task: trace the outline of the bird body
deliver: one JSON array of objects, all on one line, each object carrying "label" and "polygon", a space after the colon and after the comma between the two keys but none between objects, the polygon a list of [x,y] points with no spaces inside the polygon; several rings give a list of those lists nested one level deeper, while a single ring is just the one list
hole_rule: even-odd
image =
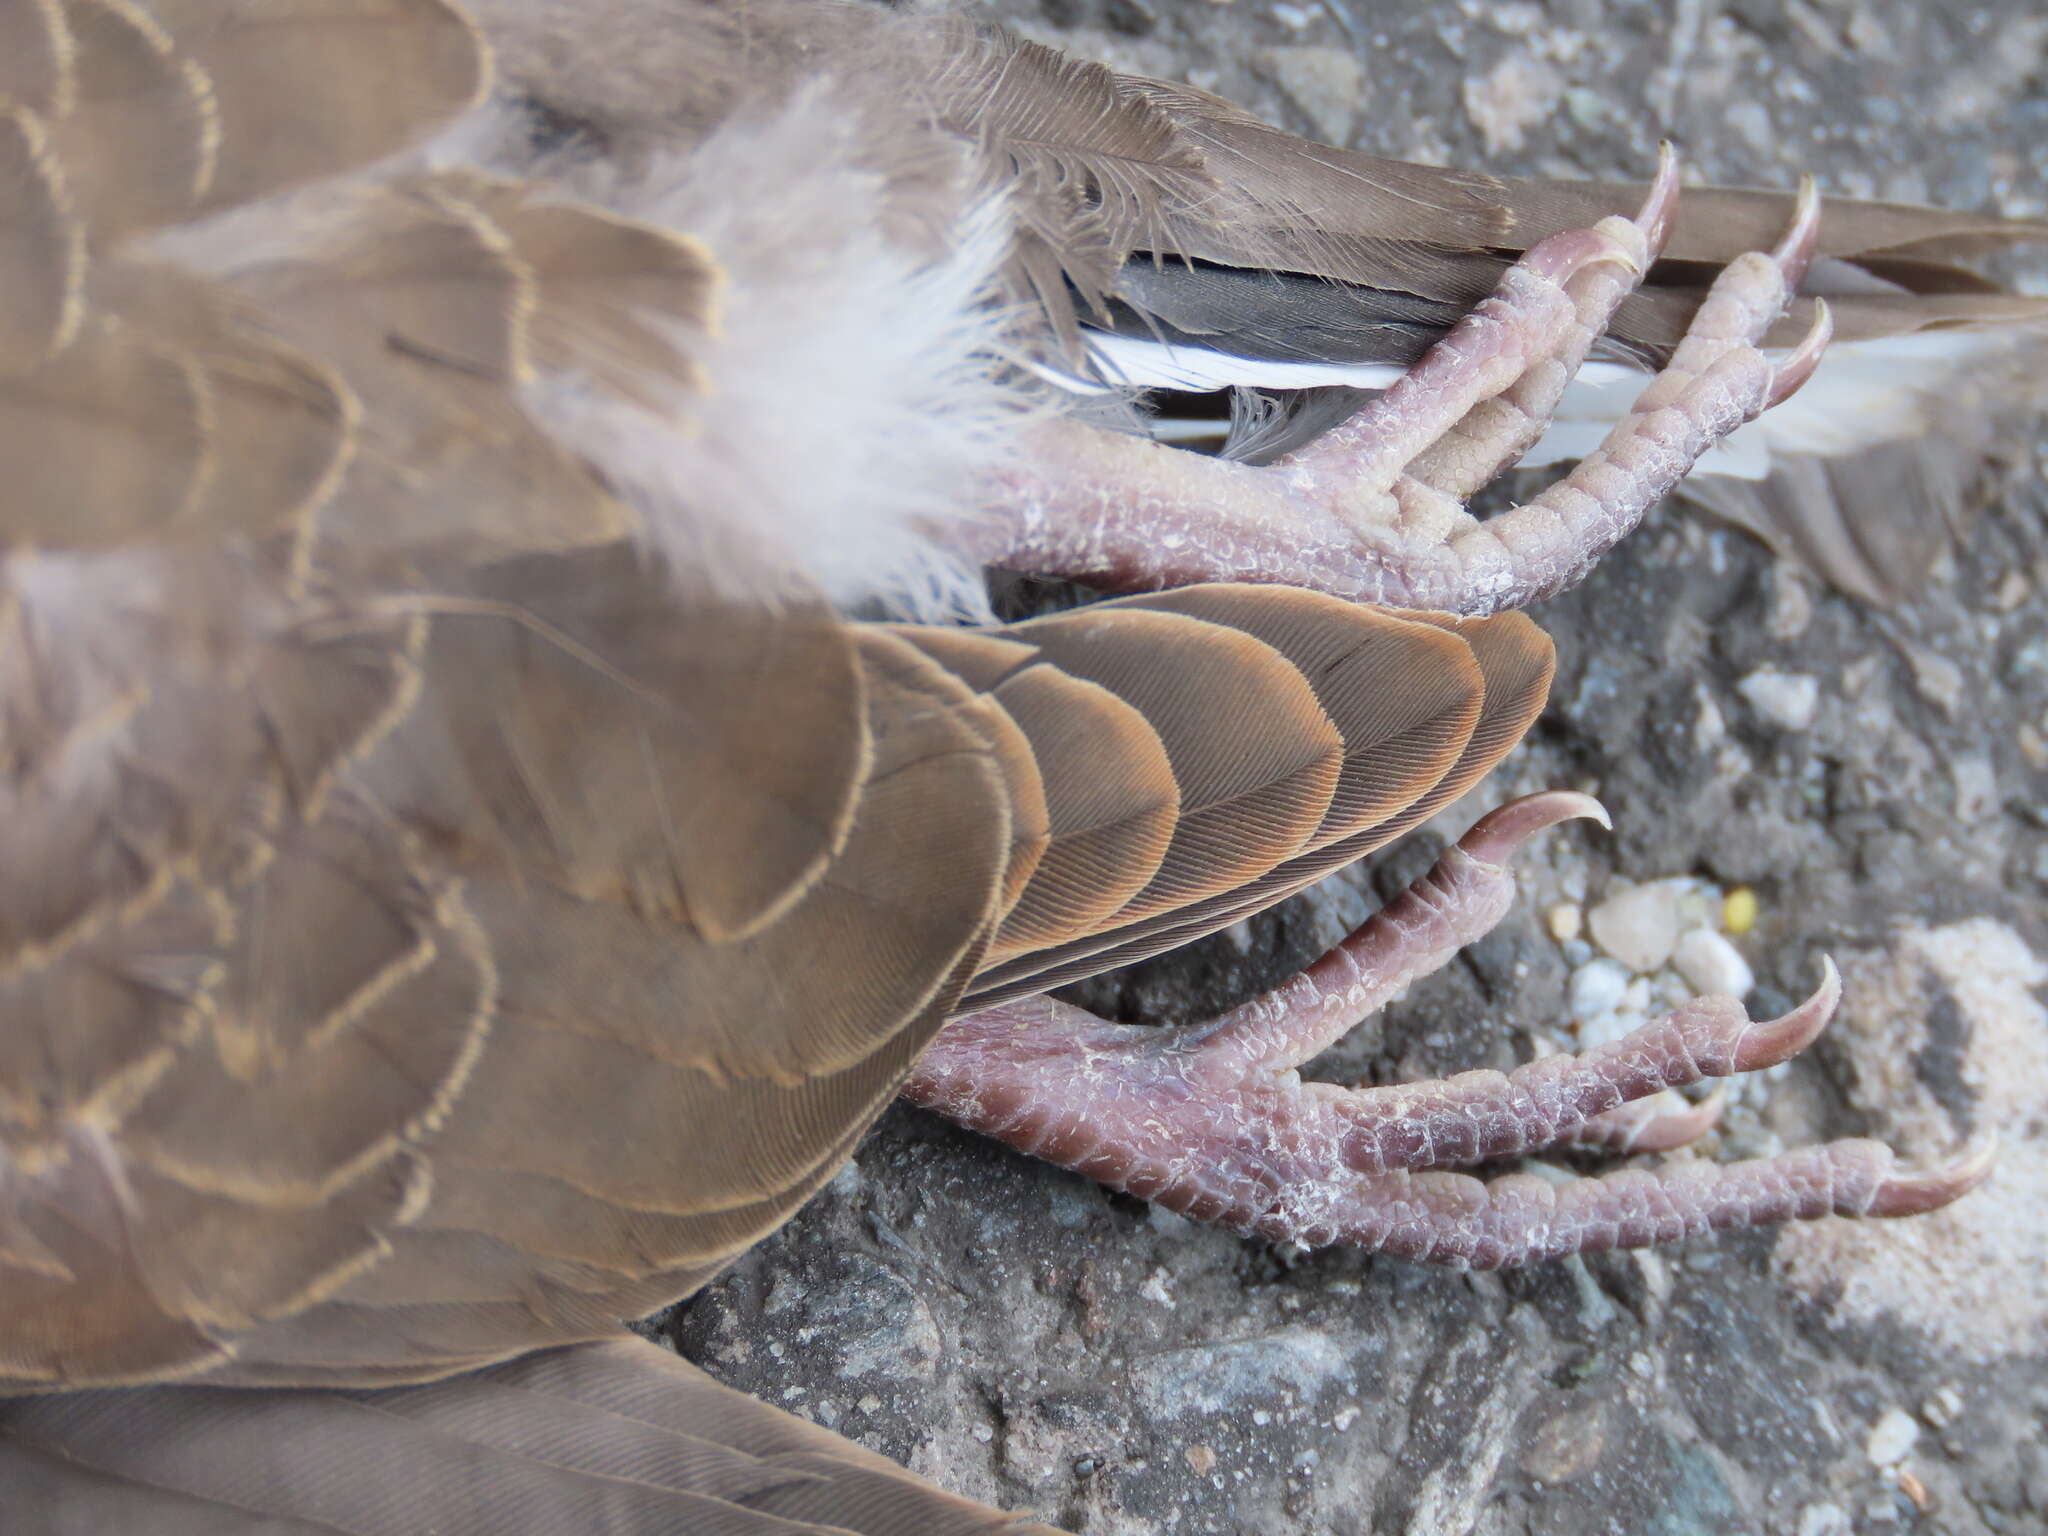
[{"label": "bird body", "polygon": [[[1673,223],[1670,168],[1647,191],[1504,183],[1306,146],[1197,91],[1114,75],[988,31],[837,4],[628,3],[602,34],[573,6],[493,0],[476,8],[505,73],[494,103],[480,35],[443,0],[5,0],[0,5],[0,428],[12,474],[0,527],[0,1392],[0,1470],[37,1529],[347,1529],[620,1529],[998,1529],[974,1509],[621,1336],[621,1323],[694,1291],[815,1192],[926,1055],[924,1097],[962,1099],[944,1026],[1233,923],[1410,829],[1478,782],[1542,709],[1551,645],[1512,605],[1529,573],[1474,556],[1460,491],[1500,466],[1389,459],[1378,575],[1446,600],[1373,606],[1336,564],[1282,586],[1253,539],[1225,569],[1214,544],[1157,538],[1160,516],[1347,477],[1396,431],[1292,442],[1266,466],[1204,460],[1074,415],[1193,336],[1235,390],[1348,337],[1364,305],[1374,346],[1314,366],[1400,369],[1453,424],[1505,397],[1523,414],[1475,438],[1495,458],[1557,403],[1429,374],[1432,341],[1460,323],[1543,375],[1557,332],[1653,367],[1699,452],[1804,378],[1819,310],[1763,335],[1811,252],[1845,334],[1985,333],[2038,310],[1949,266],[1948,253],[2036,231],[1926,211],[1852,206],[1817,227],[1810,201],[1726,193]],[[1145,540],[1223,580],[971,629],[903,621],[978,613],[983,559],[1168,580]],[[1454,929],[1498,912],[1513,844],[1583,805],[1553,799],[1476,829],[1444,878]],[[1855,1190],[1775,1214],[1913,1210],[1961,1192],[1973,1170],[1917,1182],[1858,1150]],[[1571,1100],[1586,1129],[1643,1085],[1603,1080]],[[1702,1061],[1749,1025],[1719,1013],[1684,1025]],[[1617,537],[1662,468],[1602,492]],[[1537,1256],[1489,1235],[1463,1262]],[[1270,1068],[1306,1039],[1298,1031],[1243,1058]],[[1046,1141],[1028,1074],[1011,1107]],[[1796,1050],[1824,1006],[1771,1037]],[[1246,1022],[1203,1037],[1242,1054]]]}]

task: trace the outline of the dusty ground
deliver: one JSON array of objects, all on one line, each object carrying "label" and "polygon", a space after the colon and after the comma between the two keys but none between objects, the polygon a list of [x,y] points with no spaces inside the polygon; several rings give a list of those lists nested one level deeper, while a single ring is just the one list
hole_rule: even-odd
[{"label": "dusty ground", "polygon": [[[1528,859],[1524,902],[1494,936],[1340,1049],[1328,1075],[1383,1080],[1516,1062],[1559,1031],[1572,961],[1544,922],[1554,903],[1599,899],[1622,881],[1688,875],[1756,890],[1761,917],[1738,942],[1760,978],[1758,1012],[1806,990],[1824,949],[1842,962],[1850,991],[1841,1022],[1810,1056],[1730,1114],[1723,1154],[1841,1134],[1879,1134],[1922,1161],[1987,1128],[2008,1141],[1994,1184],[1954,1212],[1913,1224],[1822,1225],[1487,1278],[1340,1253],[1296,1256],[1185,1224],[899,1108],[824,1197],[670,1323],[681,1348],[735,1384],[831,1425],[955,1488],[1088,1532],[1769,1533],[2048,1532],[2048,1020],[2040,1001],[2048,919],[2048,468],[2037,448],[1988,484],[1979,534],[1922,598],[1887,617],[1810,589],[1743,537],[1667,508],[1581,589],[1536,614],[1558,639],[1561,667],[1550,710],[1528,744],[1441,828],[1453,833],[1491,800],[1552,783],[1597,788],[1618,832],[1557,831]],[[990,9],[1040,36],[1148,73],[1185,75],[1301,130],[1395,155],[1546,174],[1639,175],[1667,132],[1696,174],[1780,185],[1808,167],[1834,192],[2048,212],[2048,17],[2033,0],[1981,4],[1556,1],[1548,6],[1380,0],[1004,0]],[[1097,991],[1129,1016],[1198,1017],[1299,964],[1434,855],[1425,836],[1240,934]],[[1815,708],[1801,729],[1772,722],[1740,685],[1763,668],[1813,680]]]}]

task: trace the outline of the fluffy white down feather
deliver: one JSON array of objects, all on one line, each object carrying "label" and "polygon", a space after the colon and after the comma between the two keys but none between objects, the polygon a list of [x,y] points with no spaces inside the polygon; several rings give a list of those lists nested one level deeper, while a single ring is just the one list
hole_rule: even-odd
[{"label": "fluffy white down feather", "polygon": [[650,544],[679,569],[707,573],[725,585],[772,591],[799,576],[844,604],[879,601],[892,612],[921,619],[986,615],[980,568],[952,553],[948,531],[976,517],[975,482],[1018,447],[1038,385],[1004,364],[1007,316],[991,299],[1008,238],[999,203],[973,205],[937,257],[904,248],[881,227],[880,175],[860,164],[853,116],[825,83],[814,83],[768,114],[734,119],[694,149],[669,154],[603,200],[621,212],[691,234],[707,246],[728,275],[712,342],[690,344],[710,381],[710,393],[677,403],[688,430],[559,384],[544,385],[538,413],[610,474],[644,512]]}]

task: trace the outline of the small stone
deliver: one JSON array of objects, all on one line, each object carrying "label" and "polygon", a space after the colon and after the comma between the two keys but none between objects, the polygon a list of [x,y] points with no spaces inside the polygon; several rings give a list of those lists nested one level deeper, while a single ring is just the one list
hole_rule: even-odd
[{"label": "small stone", "polygon": [[1995,769],[1989,758],[1978,754],[1966,754],[1955,757],[1951,766],[1955,790],[1955,817],[1962,824],[1971,824],[1983,820],[1997,809],[1999,800]]},{"label": "small stone", "polygon": [[2018,727],[2017,740],[2021,752],[2031,768],[2037,771],[2048,771],[2048,736],[2031,724],[2023,723]]},{"label": "small stone", "polygon": [[1571,1016],[1582,1023],[1611,1012],[1618,1006],[1628,986],[1629,973],[1612,959],[1594,959],[1579,967],[1572,975],[1568,985],[1567,1000]]},{"label": "small stone", "polygon": [[1268,72],[1305,116],[1315,133],[1327,142],[1342,146],[1350,141],[1367,98],[1368,80],[1362,63],[1346,49],[1307,45],[1287,45],[1266,48],[1261,55]]},{"label": "small stone", "polygon": [[1706,881],[1694,877],[1672,882],[1677,896],[1682,931],[1695,927],[1720,928],[1723,894],[1720,888]]},{"label": "small stone", "polygon": [[1581,86],[1573,86],[1566,89],[1563,98],[1566,110],[1576,125],[1582,128],[1596,128],[1605,121],[1610,111],[1607,97],[1600,92]]},{"label": "small stone", "polygon": [[1148,1225],[1158,1232],[1177,1237],[1186,1235],[1194,1229],[1194,1224],[1186,1218],[1159,1205],[1147,1205],[1145,1216]]},{"label": "small stone", "polygon": [[1583,909],[1574,903],[1562,902],[1551,907],[1546,915],[1547,928],[1553,939],[1561,944],[1577,938],[1583,929],[1584,916]]},{"label": "small stone", "polygon": [[1597,1402],[1577,1412],[1569,1411],[1549,1416],[1528,1438],[1521,1451],[1521,1466],[1526,1475],[1547,1487],[1571,1483],[1598,1469],[1608,1449],[1610,1408]]},{"label": "small stone", "polygon": [[1697,995],[1720,994],[1739,999],[1746,996],[1755,984],[1753,971],[1744,958],[1726,938],[1710,929],[1699,926],[1685,933],[1677,943],[1672,958],[1674,966]]},{"label": "small stone", "polygon": [[1848,1513],[1838,1505],[1831,1503],[1815,1503],[1802,1509],[1796,1536],[1851,1536],[1853,1528]]},{"label": "small stone", "polygon": [[1332,1428],[1339,1433],[1348,1431],[1361,1415],[1362,1410],[1354,1405],[1348,1405],[1336,1411],[1331,1420]]},{"label": "small stone", "polygon": [[1993,602],[2000,612],[2012,612],[2030,595],[2031,588],[2025,576],[2019,570],[2009,570],[1994,594]]},{"label": "small stone", "polygon": [[1212,1473],[1216,1465],[1217,1457],[1213,1449],[1203,1444],[1196,1444],[1185,1449],[1183,1453],[1184,1459],[1189,1467],[1196,1475],[1205,1477]]},{"label": "small stone", "polygon": [[1256,937],[1252,923],[1247,919],[1232,924],[1218,932],[1217,938],[1232,945],[1240,954],[1247,955],[1251,952]]},{"label": "small stone", "polygon": [[1167,1270],[1158,1266],[1138,1287],[1140,1297],[1173,1310],[1177,1305],[1169,1290]]},{"label": "small stone", "polygon": [[1767,666],[1754,671],[1738,683],[1737,689],[1760,717],[1786,731],[1804,731],[1812,725],[1819,703],[1819,683],[1815,677]]},{"label": "small stone", "polygon": [[1815,610],[1812,592],[1799,568],[1782,560],[1774,567],[1771,588],[1771,605],[1766,621],[1766,631],[1774,640],[1787,641],[1798,638],[1810,625]]},{"label": "small stone", "polygon": [[1916,691],[1951,719],[1957,718],[1965,687],[1964,675],[1956,664],[1926,648],[1906,643],[1901,647],[1912,670]]},{"label": "small stone", "polygon": [[1952,1386],[1945,1385],[1932,1392],[1921,1406],[1921,1416],[1928,1423],[1937,1428],[1944,1428],[1954,1423],[1962,1415],[1963,1401],[1959,1392]]},{"label": "small stone", "polygon": [[1854,699],[1860,698],[1877,678],[1884,665],[1882,657],[1876,654],[1868,654],[1840,669],[1838,673],[1838,685],[1843,696]]},{"label": "small stone", "polygon": [[1653,882],[1623,890],[1605,900],[1588,913],[1591,936],[1599,947],[1637,973],[1656,971],[1670,956],[1678,938],[1680,922],[1678,894],[1669,882]]},{"label": "small stone", "polygon": [[1725,740],[1727,733],[1725,717],[1718,704],[1704,684],[1696,685],[1695,694],[1697,713],[1694,730],[1696,744],[1702,752],[1713,749]]},{"label": "small stone", "polygon": [[1767,111],[1759,102],[1745,101],[1730,105],[1723,115],[1723,122],[1743,139],[1745,143],[1758,153],[1768,153],[1778,146],[1778,138]]},{"label": "small stone", "polygon": [[1866,1454],[1871,1464],[1883,1467],[1896,1465],[1908,1455],[1919,1436],[1919,1425],[1904,1410],[1894,1407],[1886,1411],[1872,1428],[1866,1441]]},{"label": "small stone", "polygon": [[1649,1295],[1659,1303],[1668,1301],[1672,1292],[1672,1278],[1669,1266],[1654,1249],[1642,1249],[1633,1251],[1634,1261]]},{"label": "small stone", "polygon": [[1480,133],[1488,154],[1517,151],[1524,143],[1530,129],[1553,119],[1566,87],[1563,78],[1552,66],[1527,54],[1514,54],[1504,59],[1484,76],[1469,77],[1463,82],[1462,97],[1467,116]]},{"label": "small stone", "polygon": [[1577,1044],[1580,1051],[1589,1050],[1624,1038],[1645,1021],[1640,1013],[1616,1010],[1608,1010],[1579,1023]]},{"label": "small stone", "polygon": [[1721,925],[1725,932],[1737,936],[1745,935],[1753,928],[1758,915],[1759,903],[1754,890],[1745,886],[1738,886],[1729,891],[1723,899],[1721,911]]}]

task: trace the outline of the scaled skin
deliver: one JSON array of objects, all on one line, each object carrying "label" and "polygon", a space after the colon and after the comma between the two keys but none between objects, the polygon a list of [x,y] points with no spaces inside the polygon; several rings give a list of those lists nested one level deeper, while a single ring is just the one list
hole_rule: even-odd
[{"label": "scaled skin", "polygon": [[1599,450],[1530,502],[1477,522],[1463,504],[1540,437],[1552,409],[1616,306],[1664,247],[1678,199],[1678,164],[1667,148],[1642,211],[1545,239],[1504,275],[1501,285],[1398,382],[1323,437],[1270,466],[1247,467],[1069,423],[1050,425],[1029,470],[1005,473],[992,492],[1002,520],[981,551],[989,563],[1092,579],[1126,590],[1229,578],[1295,584],[1385,606],[1480,615],[1520,607],[1573,585],[1679,481],[1706,448],[1795,391],[1817,367],[1830,333],[1825,305],[1803,343],[1775,366],[1757,348],[1811,261],[1821,208],[1809,182],[1779,248],[1738,258],[1722,272],[1677,353]]},{"label": "scaled skin", "polygon": [[[1811,1042],[1840,995],[1833,967],[1810,1002],[1773,1024],[1754,1025],[1733,998],[1703,998],[1604,1050],[1439,1084],[1355,1091],[1300,1083],[1294,1069],[1499,922],[1513,893],[1505,856],[1536,830],[1571,816],[1607,817],[1585,797],[1549,795],[1518,802],[1488,816],[1418,884],[1291,983],[1209,1024],[1167,1032],[1113,1025],[1045,996],[953,1021],[918,1063],[907,1096],[978,1131],[1194,1218],[1309,1247],[1337,1243],[1477,1269],[1677,1240],[1709,1230],[1815,1217],[1912,1215],[1958,1199],[1990,1172],[1988,1143],[1932,1174],[1894,1174],[1888,1147],[1854,1139],[1727,1167],[1702,1162],[1554,1184],[1519,1175],[1487,1184],[1442,1168],[1564,1146],[1669,1149],[1707,1130],[1712,1111],[1656,1117],[1634,1103],[1665,1089],[1777,1063]],[[1052,426],[1039,467],[996,486],[1009,520],[990,559],[1137,588],[1227,577],[1287,582],[1389,607],[1485,615],[1520,606],[1576,583],[1718,439],[1796,392],[1818,365],[1831,333],[1824,303],[1807,338],[1775,367],[1758,348],[1811,260],[1821,209],[1810,180],[1777,249],[1739,257],[1721,273],[1672,359],[1600,448],[1530,502],[1478,523],[1462,504],[1531,445],[1609,315],[1664,246],[1678,199],[1677,162],[1667,146],[1641,212],[1545,239],[1508,271],[1497,290],[1389,389],[1321,438],[1268,468],[1225,463],[1071,424]]]}]

